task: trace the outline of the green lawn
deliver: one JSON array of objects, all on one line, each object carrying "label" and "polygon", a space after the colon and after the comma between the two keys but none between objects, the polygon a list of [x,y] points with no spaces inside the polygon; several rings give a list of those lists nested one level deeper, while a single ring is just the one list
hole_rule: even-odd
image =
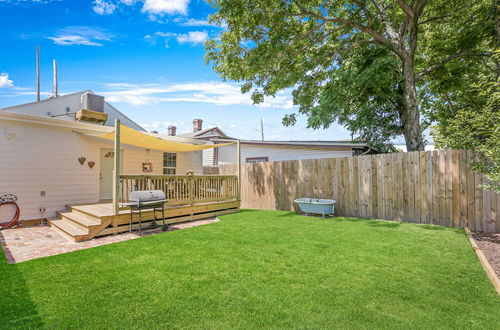
[{"label": "green lawn", "polygon": [[224,217],[217,223],[7,266],[5,259],[0,260],[0,328],[263,328],[458,328],[497,329],[500,324],[500,300],[470,247],[463,230],[414,224],[341,218],[327,219],[298,216],[292,213],[276,211],[245,211]]}]

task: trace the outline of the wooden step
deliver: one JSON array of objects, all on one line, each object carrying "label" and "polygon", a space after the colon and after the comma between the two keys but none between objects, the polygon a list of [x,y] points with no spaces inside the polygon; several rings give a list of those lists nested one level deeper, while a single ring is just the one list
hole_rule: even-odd
[{"label": "wooden step", "polygon": [[72,211],[74,212],[59,212],[60,217],[64,219],[67,219],[75,223],[79,226],[86,228],[93,227],[101,225],[101,222],[99,218],[93,217],[83,213]]},{"label": "wooden step", "polygon": [[73,212],[82,214],[91,217],[93,217],[97,219],[99,218],[94,214],[90,212],[87,212],[85,208],[81,208],[78,206],[68,206],[68,212]]},{"label": "wooden step", "polygon": [[55,220],[50,221],[50,226],[62,232],[65,237],[71,240],[76,241],[80,241],[85,239],[89,233],[89,230],[81,227],[75,224],[71,220],[65,219]]}]

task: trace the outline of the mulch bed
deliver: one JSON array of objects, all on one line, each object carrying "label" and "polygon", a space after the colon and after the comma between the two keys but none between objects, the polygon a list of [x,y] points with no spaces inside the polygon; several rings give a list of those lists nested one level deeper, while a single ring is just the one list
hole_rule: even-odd
[{"label": "mulch bed", "polygon": [[486,257],[498,276],[500,277],[500,233],[494,233],[474,232],[473,236],[477,243],[479,247],[483,252],[486,256]]}]

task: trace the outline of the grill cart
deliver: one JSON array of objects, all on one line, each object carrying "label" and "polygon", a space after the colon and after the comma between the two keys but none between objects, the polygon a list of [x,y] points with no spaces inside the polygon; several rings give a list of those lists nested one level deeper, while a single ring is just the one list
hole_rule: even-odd
[{"label": "grill cart", "polygon": [[153,210],[153,215],[154,219],[152,224],[152,228],[157,228],[157,223],[156,212],[162,212],[162,230],[165,231],[168,229],[168,224],[165,224],[164,204],[167,200],[165,194],[162,190],[142,190],[140,191],[133,191],[130,193],[129,202],[125,203],[121,203],[120,206],[129,207],[130,211],[130,228],[129,230],[131,233],[132,229],[133,215],[138,213],[139,217],[139,235],[143,234],[142,233],[142,210]]}]

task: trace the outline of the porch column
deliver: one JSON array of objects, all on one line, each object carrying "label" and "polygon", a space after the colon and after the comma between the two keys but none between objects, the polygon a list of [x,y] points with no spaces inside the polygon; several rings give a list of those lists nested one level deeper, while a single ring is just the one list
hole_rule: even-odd
[{"label": "porch column", "polygon": [[117,215],[119,211],[118,202],[119,198],[120,178],[119,179],[120,173],[120,120],[115,118],[115,125],[114,148],[114,160],[113,177],[112,198],[112,202],[115,215]]},{"label": "porch column", "polygon": [[240,141],[238,138],[237,143],[237,167],[237,178],[238,182],[237,191],[238,200],[242,201],[241,200],[241,154]]}]

